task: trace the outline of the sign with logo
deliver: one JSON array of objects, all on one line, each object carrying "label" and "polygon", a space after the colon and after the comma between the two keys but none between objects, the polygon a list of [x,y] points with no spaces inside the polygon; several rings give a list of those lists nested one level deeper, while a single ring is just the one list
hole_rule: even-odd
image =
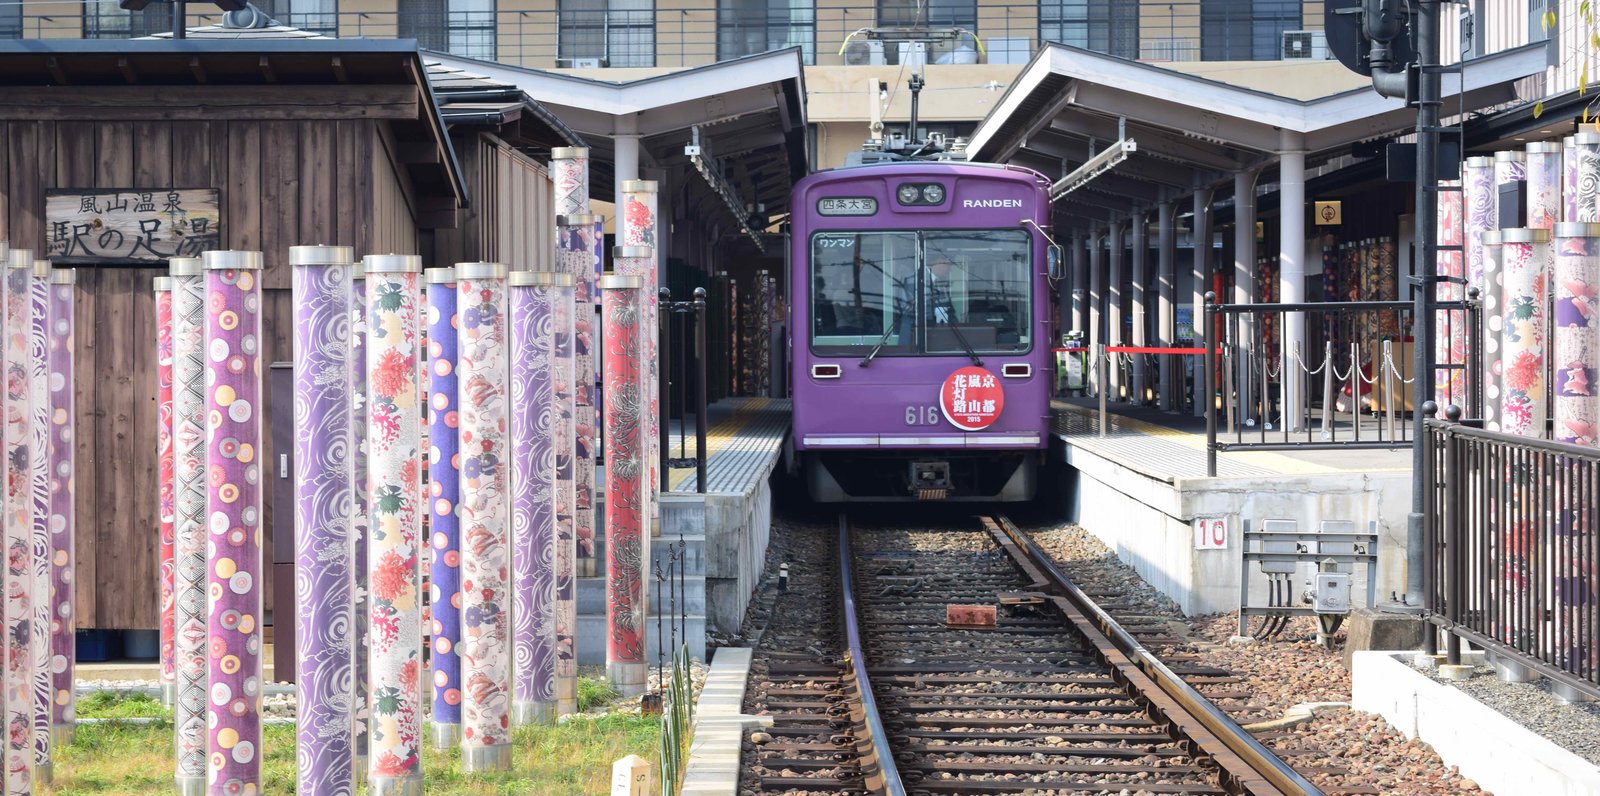
[{"label": "sign with logo", "polygon": [[868,216],[875,215],[878,209],[876,199],[869,197],[829,197],[819,199],[817,206],[819,214],[825,216]]},{"label": "sign with logo", "polygon": [[1340,225],[1342,221],[1342,201],[1336,200],[1332,201],[1315,201],[1314,206],[1314,213],[1317,225]]},{"label": "sign with logo", "polygon": [[979,431],[993,424],[1004,408],[1004,392],[999,379],[991,372],[981,367],[969,366],[956,370],[947,377],[940,391],[940,408],[946,420],[959,429],[966,431]]},{"label": "sign with logo", "polygon": [[198,257],[204,251],[221,247],[217,189],[76,189],[48,190],[46,197],[46,257],[58,264],[160,264],[173,257]]},{"label": "sign with logo", "polygon": [[1228,549],[1228,533],[1229,521],[1227,516],[1221,517],[1197,517],[1192,520],[1194,535],[1194,546],[1196,550],[1217,550]]}]

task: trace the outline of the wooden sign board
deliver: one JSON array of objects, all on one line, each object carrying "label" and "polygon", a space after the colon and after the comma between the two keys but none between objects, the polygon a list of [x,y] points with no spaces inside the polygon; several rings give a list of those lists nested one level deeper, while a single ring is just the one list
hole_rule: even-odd
[{"label": "wooden sign board", "polygon": [[215,189],[69,189],[48,190],[46,200],[46,252],[44,256],[59,265],[159,264],[172,257],[198,257],[204,251],[222,248],[218,206],[219,192]]}]

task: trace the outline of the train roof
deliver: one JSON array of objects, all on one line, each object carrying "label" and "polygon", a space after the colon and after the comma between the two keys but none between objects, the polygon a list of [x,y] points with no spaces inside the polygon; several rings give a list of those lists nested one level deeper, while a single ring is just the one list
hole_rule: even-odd
[{"label": "train roof", "polygon": [[815,172],[799,180],[795,185],[796,191],[818,184],[839,180],[886,175],[898,175],[907,173],[982,176],[1004,176],[1021,181],[1035,182],[1048,185],[1050,180],[1039,172],[1023,167],[1006,164],[939,161],[906,160],[892,162],[844,166]]}]

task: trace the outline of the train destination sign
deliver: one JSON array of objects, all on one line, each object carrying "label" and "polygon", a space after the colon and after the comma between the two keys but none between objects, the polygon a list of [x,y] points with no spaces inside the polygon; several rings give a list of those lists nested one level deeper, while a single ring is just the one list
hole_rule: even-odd
[{"label": "train destination sign", "polygon": [[198,257],[205,250],[222,248],[217,189],[70,189],[48,190],[46,198],[46,257],[59,264],[128,264],[161,263],[174,256]]},{"label": "train destination sign", "polygon": [[877,199],[870,197],[828,197],[819,199],[817,206],[819,214],[825,216],[868,216],[875,215],[877,211]]},{"label": "train destination sign", "polygon": [[997,420],[1004,407],[1004,391],[999,379],[993,373],[982,367],[968,366],[956,370],[947,377],[940,391],[940,407],[946,419],[957,428],[966,431],[977,431],[987,428]]}]

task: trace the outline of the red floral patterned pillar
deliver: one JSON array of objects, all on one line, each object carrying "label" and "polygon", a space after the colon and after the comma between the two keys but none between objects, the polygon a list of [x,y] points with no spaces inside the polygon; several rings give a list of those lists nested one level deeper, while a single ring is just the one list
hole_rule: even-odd
[{"label": "red floral patterned pillar", "polygon": [[647,440],[641,416],[646,409],[641,337],[654,328],[646,323],[640,306],[646,302],[643,277],[609,272],[601,277],[603,345],[602,369],[605,454],[605,519],[607,566],[607,658],[609,681],[620,693],[631,696],[643,693],[646,683],[644,578],[649,536],[644,524],[647,508]]}]

